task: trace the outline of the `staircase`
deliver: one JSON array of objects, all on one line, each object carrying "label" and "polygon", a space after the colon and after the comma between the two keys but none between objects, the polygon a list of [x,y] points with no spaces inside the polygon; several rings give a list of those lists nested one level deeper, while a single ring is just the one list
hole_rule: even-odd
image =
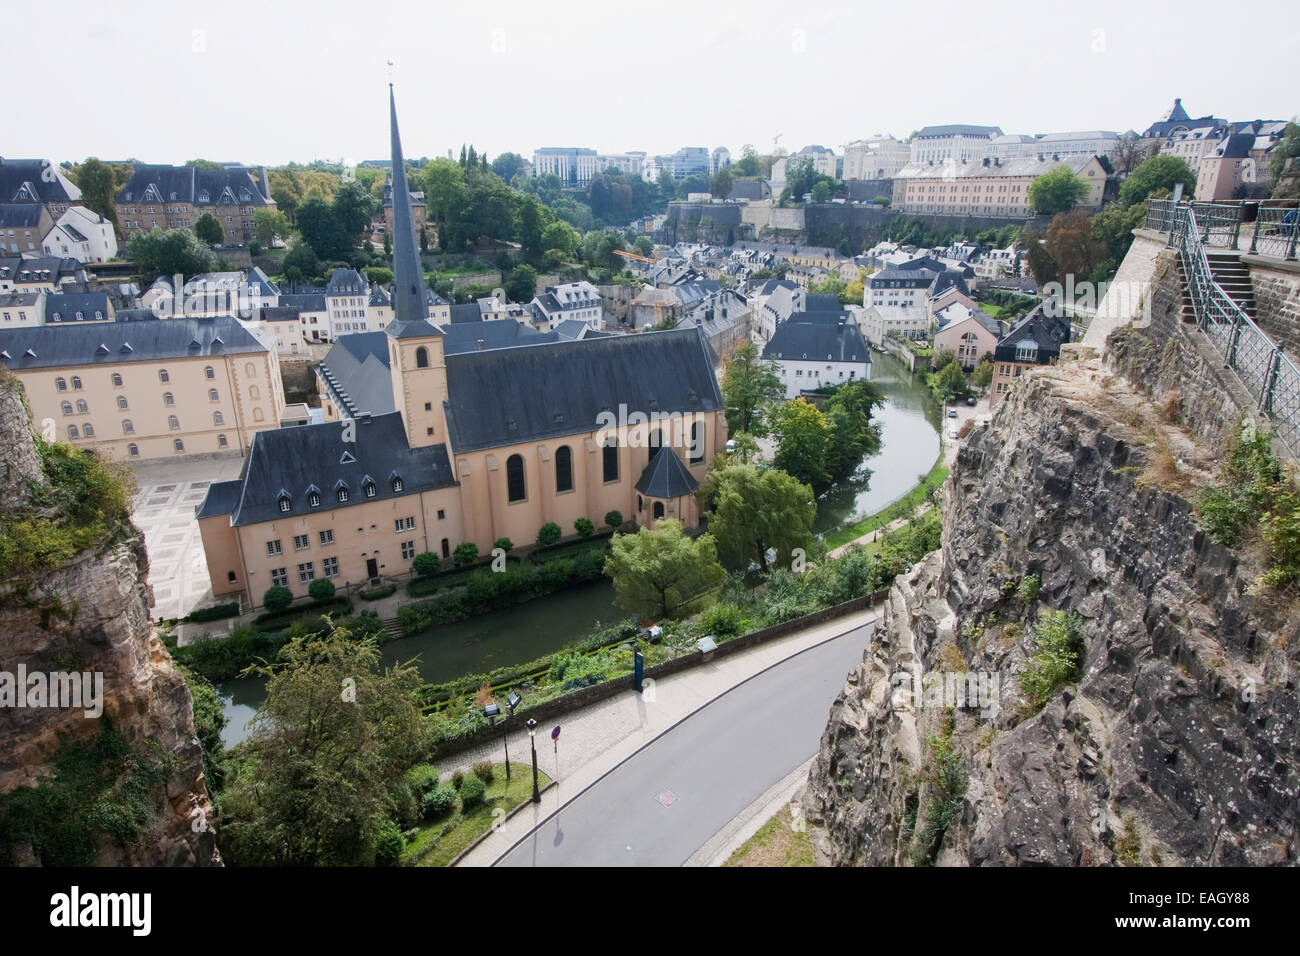
[{"label": "staircase", "polygon": [[402,633],[397,617],[382,619],[385,642],[387,641],[402,637]]},{"label": "staircase", "polygon": [[[1217,283],[1224,291],[1253,321],[1256,317],[1256,305],[1248,267],[1241,262],[1239,252],[1223,251],[1207,248],[1206,253],[1212,275]],[[1178,275],[1184,291],[1180,314],[1182,321],[1193,325],[1197,321],[1181,256],[1177,262]]]}]

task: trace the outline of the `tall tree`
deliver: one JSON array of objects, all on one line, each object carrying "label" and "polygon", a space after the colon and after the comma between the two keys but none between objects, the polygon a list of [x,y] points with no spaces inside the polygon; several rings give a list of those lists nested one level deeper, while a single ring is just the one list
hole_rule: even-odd
[{"label": "tall tree", "polygon": [[827,461],[827,453],[830,440],[830,425],[820,409],[800,397],[778,406],[772,416],[772,431],[778,442],[778,448],[774,460],[775,465],[800,480],[815,487],[824,484],[830,477]]},{"label": "tall tree", "polygon": [[757,345],[747,341],[737,348],[726,362],[722,386],[729,432],[746,432],[759,436],[765,433],[765,427],[759,414],[766,405],[780,399],[784,394],[784,387],[774,363],[761,361]]},{"label": "tall tree", "polygon": [[71,177],[82,192],[82,199],[87,207],[117,225],[114,206],[115,195],[130,181],[133,171],[131,166],[124,164],[106,164],[95,157],[91,157],[71,171]]},{"label": "tall tree", "polygon": [[349,249],[369,227],[378,205],[371,193],[358,181],[350,180],[342,183],[336,192],[332,204],[334,215],[340,227],[347,236]]},{"label": "tall tree", "polygon": [[270,247],[276,238],[285,239],[291,234],[291,228],[285,214],[277,209],[262,209],[254,212],[254,231],[259,242],[265,247]]},{"label": "tall tree", "polygon": [[718,562],[714,538],[708,532],[693,539],[683,533],[681,525],[675,518],[658,519],[655,529],[641,527],[636,534],[615,534],[611,541],[611,550],[604,567],[605,573],[612,579],[620,605],[631,613],[647,618],[674,616],[682,605],[701,593],[720,584],[726,575]]},{"label": "tall tree", "polygon": [[373,642],[356,640],[345,628],[334,628],[321,635],[294,639],[280,651],[278,663],[253,667],[254,672],[267,678],[266,698],[253,723],[253,734],[244,745],[244,757],[222,795],[221,847],[230,862],[240,865],[300,866],[307,865],[367,865],[374,862],[374,836],[399,810],[394,797],[407,769],[428,757],[431,747],[429,728],[421,712],[419,670],[406,664],[381,671],[379,650]]},{"label": "tall tree", "polygon": [[537,277],[537,271],[527,264],[520,264],[513,269],[507,282],[505,288],[506,295],[511,301],[523,303],[530,302],[536,293]]},{"label": "tall tree", "polygon": [[221,243],[224,239],[224,233],[220,224],[215,215],[210,212],[204,212],[195,222],[194,230],[197,237],[211,247]]},{"label": "tall tree", "polygon": [[775,564],[788,564],[794,548],[809,549],[816,509],[813,488],[778,468],[763,468],[741,461],[732,461],[710,470],[705,489],[714,504],[709,517],[709,528],[715,539],[720,558],[727,568],[746,570],[753,562],[765,571],[770,567],[768,552],[775,548]]},{"label": "tall tree", "polygon": [[517,173],[526,170],[526,162],[523,157],[516,153],[506,152],[497,156],[492,160],[491,167],[492,171],[507,183],[511,183]]},{"label": "tall tree", "polygon": [[1053,215],[1071,210],[1087,195],[1089,187],[1086,181],[1077,175],[1065,165],[1059,165],[1043,175],[1037,177],[1031,182],[1028,195],[1031,207],[1038,215]]},{"label": "tall tree", "polygon": [[746,177],[757,177],[760,173],[760,166],[758,153],[752,144],[745,144],[742,148],[742,157],[733,165],[737,176]]},{"label": "tall tree", "polygon": [[318,257],[325,259],[342,259],[348,255],[352,246],[351,237],[338,218],[333,206],[320,199],[314,198],[304,202],[298,211],[297,224],[299,232]]},{"label": "tall tree", "polygon": [[465,180],[463,169],[450,160],[440,158],[430,162],[424,169],[424,183],[426,207],[430,221],[435,224],[440,245],[444,250],[457,247],[460,241],[459,223],[464,204]]},{"label": "tall tree", "polygon": [[729,198],[733,185],[733,176],[730,167],[723,166],[713,176],[710,183],[710,191],[715,198],[724,199]]},{"label": "tall tree", "polygon": [[1120,202],[1125,206],[1144,201],[1156,191],[1172,190],[1176,183],[1184,184],[1184,196],[1190,198],[1196,182],[1196,175],[1184,160],[1176,156],[1166,154],[1153,156],[1141,163],[1124,182],[1120,189]]},{"label": "tall tree", "polygon": [[135,233],[127,244],[127,256],[134,262],[147,282],[160,275],[178,275],[188,276],[211,271],[215,268],[216,258],[210,247],[189,230],[181,228],[166,231],[156,228],[147,233]]},{"label": "tall tree", "polygon": [[1064,282],[1066,276],[1073,275],[1076,283],[1089,279],[1097,268],[1107,261],[1107,246],[1093,237],[1093,222],[1082,209],[1067,213],[1057,213],[1046,231],[1045,249],[1055,262],[1059,281]]}]

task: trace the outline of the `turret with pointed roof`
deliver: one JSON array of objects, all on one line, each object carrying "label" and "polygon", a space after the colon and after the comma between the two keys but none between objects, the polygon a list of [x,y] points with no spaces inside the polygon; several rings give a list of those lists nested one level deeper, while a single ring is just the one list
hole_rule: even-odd
[{"label": "turret with pointed roof", "polygon": [[419,255],[403,153],[400,139],[393,87],[390,82],[391,164],[393,215],[393,249],[394,279],[392,300],[394,319],[388,330],[391,336],[398,339],[436,335],[440,334],[437,328],[428,322],[427,290]]}]

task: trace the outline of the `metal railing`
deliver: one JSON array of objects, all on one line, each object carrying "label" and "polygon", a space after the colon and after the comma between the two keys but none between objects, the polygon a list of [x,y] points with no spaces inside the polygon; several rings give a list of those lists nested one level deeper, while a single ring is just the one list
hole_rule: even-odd
[{"label": "metal railing", "polygon": [[[1171,234],[1178,228],[1178,209],[1190,208],[1195,216],[1201,243],[1206,246],[1247,252],[1251,254],[1294,261],[1300,256],[1300,210],[1293,206],[1272,206],[1261,203],[1213,203],[1205,202],[1175,203],[1171,200],[1148,200],[1145,228]],[[1253,221],[1248,221],[1247,209],[1254,214]]]},{"label": "metal railing", "polygon": [[[1193,306],[1197,324],[1255,400],[1259,412],[1273,422],[1276,435],[1294,457],[1300,460],[1300,368],[1282,353],[1282,342],[1273,342],[1215,280],[1205,249],[1207,245],[1236,247],[1238,233],[1222,210],[1235,207],[1153,200],[1148,203],[1146,227],[1169,233],[1168,246],[1179,251],[1185,275],[1186,293]],[[1294,237],[1289,236],[1292,251],[1294,255]]]},{"label": "metal railing", "polygon": [[1254,254],[1293,260],[1297,258],[1298,248],[1297,238],[1300,234],[1300,212],[1295,208],[1261,206],[1258,211],[1257,219],[1249,251]]}]

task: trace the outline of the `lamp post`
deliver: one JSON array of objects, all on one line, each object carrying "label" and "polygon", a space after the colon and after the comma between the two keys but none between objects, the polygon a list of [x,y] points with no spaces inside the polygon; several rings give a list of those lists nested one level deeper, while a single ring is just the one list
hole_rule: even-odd
[{"label": "lamp post", "polygon": [[541,799],[538,784],[538,777],[537,758],[535,742],[535,731],[537,724],[534,718],[529,718],[526,723],[529,733],[532,756],[533,784],[533,790],[532,803],[540,803]]},{"label": "lamp post", "polygon": [[[500,715],[500,707],[495,703],[490,703],[483,708],[483,714],[488,720],[490,725],[495,727],[495,721]],[[505,724],[503,721],[503,747],[505,751],[505,763],[507,780],[510,780],[510,765],[508,751],[508,742],[507,738],[508,732]]]}]

